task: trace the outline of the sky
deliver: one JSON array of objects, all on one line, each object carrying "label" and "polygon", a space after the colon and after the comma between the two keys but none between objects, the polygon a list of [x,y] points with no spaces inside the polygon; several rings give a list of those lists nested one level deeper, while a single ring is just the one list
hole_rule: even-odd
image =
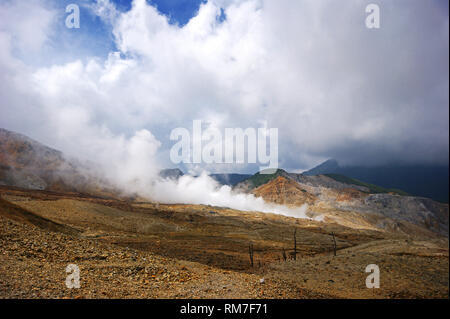
[{"label": "sky", "polygon": [[[116,162],[121,162],[134,177],[142,174],[142,167],[150,167],[148,174],[153,175],[155,167],[175,167],[168,157],[174,142],[169,139],[171,131],[179,127],[192,130],[193,119],[222,131],[226,128],[257,128],[266,122],[268,127],[278,129],[279,166],[292,171],[301,171],[312,167],[329,158],[336,158],[344,163],[370,165],[393,163],[412,164],[449,164],[449,32],[448,1],[400,0],[396,1],[332,0],[136,0],[132,2],[123,0],[32,0],[28,1],[0,0],[0,127],[22,133],[70,155],[96,162],[115,172],[121,170]],[[244,164],[181,165],[183,171],[240,172],[254,173],[259,166]],[[380,6],[380,29],[367,29],[365,8],[371,2]],[[67,29],[65,7],[72,3],[80,6],[80,29]]]}]

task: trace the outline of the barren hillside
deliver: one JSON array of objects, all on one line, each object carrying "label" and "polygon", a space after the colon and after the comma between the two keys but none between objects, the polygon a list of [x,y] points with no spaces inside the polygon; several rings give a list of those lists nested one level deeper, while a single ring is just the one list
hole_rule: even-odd
[{"label": "barren hillside", "polygon": [[[372,193],[369,188],[360,185],[343,183],[326,176],[307,176],[279,171],[272,175],[257,174],[234,187],[271,202],[291,207],[306,206],[308,218],[296,218],[255,211],[239,211],[224,207],[183,204],[163,204],[135,198],[117,196],[117,192],[101,187],[96,178],[84,175],[60,153],[20,135],[0,130],[0,224],[0,298],[276,298],[448,298],[448,206],[428,199],[387,193]],[[365,266],[374,263],[380,266],[382,287],[376,291],[365,288]],[[65,267],[69,264],[77,264],[81,271],[82,288],[72,290],[65,287]]]},{"label": "barren hillside", "polygon": [[[30,191],[1,187],[0,192],[0,297],[5,298],[198,298],[423,298],[448,297],[448,243],[446,239],[424,239],[414,235],[406,236],[371,230],[356,229],[333,224],[252,212],[245,213],[223,208],[187,205],[158,205],[42,191]],[[382,288],[375,291],[365,288],[365,266],[371,263],[379,264],[382,275]],[[72,290],[65,287],[65,267],[73,262],[81,269],[81,288]],[[250,265],[248,250],[250,242],[254,248],[254,267]],[[292,260],[294,228],[297,236],[296,260]],[[337,257],[333,253],[333,233],[336,239]],[[283,250],[288,260],[283,260]]]}]

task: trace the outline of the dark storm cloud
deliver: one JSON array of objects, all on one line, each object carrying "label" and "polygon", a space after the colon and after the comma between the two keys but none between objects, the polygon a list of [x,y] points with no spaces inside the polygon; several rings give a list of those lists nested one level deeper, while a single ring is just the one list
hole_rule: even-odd
[{"label": "dark storm cloud", "polygon": [[[262,120],[279,129],[280,167],[305,169],[330,156],[347,162],[372,165],[390,162],[427,163],[449,163],[448,3],[444,1],[376,1],[381,11],[381,29],[365,28],[365,7],[372,1],[225,1],[215,0],[201,6],[198,15],[181,28],[173,24],[143,0],[136,1],[129,12],[117,11],[111,2],[103,0],[89,7],[107,24],[113,35],[103,39],[114,43],[102,46],[117,48],[120,52],[111,52],[107,58],[93,58],[88,54],[76,56],[68,63],[51,63],[62,59],[56,54],[38,58],[45,60],[41,67],[24,62],[16,52],[32,50],[37,57],[58,33],[67,34],[67,30],[56,29],[61,15],[49,1],[31,1],[25,9],[19,0],[0,5],[0,71],[1,89],[0,126],[23,132],[70,153],[95,157],[105,144],[105,152],[127,144],[140,129],[150,130],[161,143],[159,158],[168,167],[168,151],[173,143],[168,138],[171,130],[177,127],[191,128],[193,119],[201,119],[221,129],[228,127],[258,127]],[[221,7],[225,8],[226,20],[220,22]],[[14,19],[25,11],[25,20]],[[90,52],[86,46],[74,52]],[[158,145],[149,135],[144,139]],[[64,53],[72,41],[65,42]],[[73,41],[78,45],[89,41]]]}]

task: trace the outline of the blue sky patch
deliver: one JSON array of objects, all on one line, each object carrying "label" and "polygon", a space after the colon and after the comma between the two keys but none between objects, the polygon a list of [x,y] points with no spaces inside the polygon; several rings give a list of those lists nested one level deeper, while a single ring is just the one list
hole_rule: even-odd
[{"label": "blue sky patch", "polygon": [[[171,24],[176,24],[180,26],[183,26],[189,22],[189,20],[197,14],[201,3],[206,3],[206,0],[147,0],[147,3],[157,8],[158,11],[168,17]],[[127,11],[131,9],[132,0],[112,0],[116,5],[117,9],[121,11]]]},{"label": "blue sky patch", "polygon": [[147,0],[148,3],[156,7],[159,12],[169,17],[169,22],[172,24],[176,24],[182,26],[188,23],[191,18],[197,15],[201,3],[205,3],[208,1],[202,0]]}]

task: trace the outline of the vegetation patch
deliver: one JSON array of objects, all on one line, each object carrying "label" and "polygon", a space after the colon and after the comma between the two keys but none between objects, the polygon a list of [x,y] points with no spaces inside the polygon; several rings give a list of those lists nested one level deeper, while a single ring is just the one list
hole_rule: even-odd
[{"label": "vegetation patch", "polygon": [[379,186],[372,184],[363,182],[353,178],[338,174],[325,174],[323,175],[331,178],[339,182],[347,184],[351,184],[368,188],[370,193],[393,193],[399,195],[405,196],[409,196],[409,194],[401,190],[397,189],[390,189]]}]

